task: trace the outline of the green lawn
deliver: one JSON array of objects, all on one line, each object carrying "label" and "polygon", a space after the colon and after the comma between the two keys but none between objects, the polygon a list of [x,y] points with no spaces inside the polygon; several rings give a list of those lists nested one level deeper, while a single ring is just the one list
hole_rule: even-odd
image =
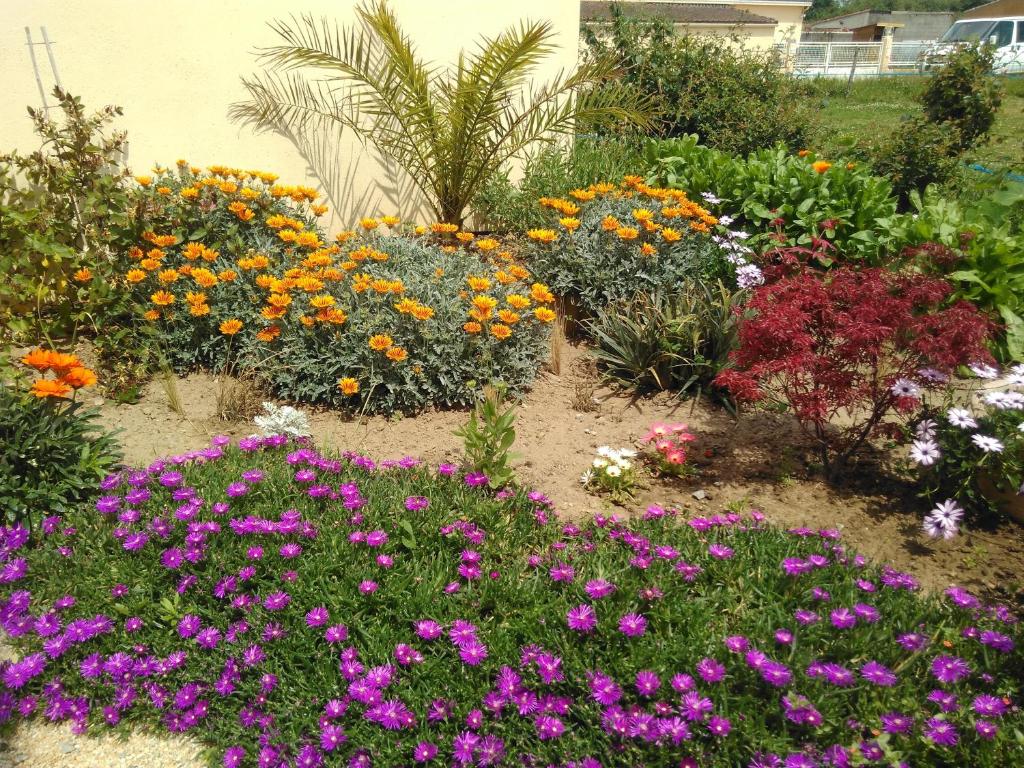
[{"label": "green lawn", "polygon": [[[815,107],[820,123],[813,135],[812,146],[821,154],[839,154],[847,143],[867,139],[877,139],[896,129],[902,119],[919,113],[920,107],[915,98],[926,81],[926,77],[909,76],[855,79],[848,93],[845,81],[840,79],[807,81],[807,100]],[[969,160],[979,162],[994,170],[1006,169],[1019,173],[1024,171],[1024,77],[1002,78],[1004,86],[1004,100],[990,141],[972,154]]]}]

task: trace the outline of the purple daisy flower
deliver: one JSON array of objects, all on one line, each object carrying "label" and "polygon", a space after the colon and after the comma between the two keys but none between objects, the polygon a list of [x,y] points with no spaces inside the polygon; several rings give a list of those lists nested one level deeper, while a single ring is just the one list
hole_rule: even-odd
[{"label": "purple daisy flower", "polygon": [[862,678],[876,685],[883,687],[890,687],[896,684],[897,680],[897,676],[888,668],[876,661],[872,660],[863,665],[860,672]]},{"label": "purple daisy flower", "polygon": [[966,661],[958,657],[946,655],[940,655],[933,660],[930,668],[932,674],[940,683],[947,684],[955,683],[968,676],[971,671],[970,667]]},{"label": "purple daisy flower", "polygon": [[584,633],[592,631],[595,627],[597,622],[596,614],[592,606],[588,604],[581,604],[567,611],[567,624],[569,628],[575,631]]},{"label": "purple daisy flower", "polygon": [[954,746],[958,743],[959,737],[956,728],[952,723],[940,718],[929,718],[925,724],[923,735],[925,739],[939,746],[945,746],[949,747]]},{"label": "purple daisy flower", "polygon": [[622,616],[619,621],[618,626],[619,631],[628,637],[638,637],[643,636],[646,632],[648,623],[646,618],[639,614],[635,613],[629,613]]}]

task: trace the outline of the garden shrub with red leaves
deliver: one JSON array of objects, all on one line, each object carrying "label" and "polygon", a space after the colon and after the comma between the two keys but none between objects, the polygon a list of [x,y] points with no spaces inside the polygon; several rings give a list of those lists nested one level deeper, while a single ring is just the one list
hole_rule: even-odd
[{"label": "garden shrub with red leaves", "polygon": [[948,302],[953,289],[947,281],[913,273],[843,267],[822,273],[801,265],[779,275],[777,281],[757,289],[748,301],[739,332],[740,347],[731,356],[733,366],[715,379],[740,402],[759,402],[789,407],[806,433],[814,438],[828,481],[837,481],[850,460],[871,437],[892,429],[893,417],[905,418],[918,409],[922,390],[942,386],[956,366],[991,360],[985,345],[993,324],[968,301]]}]

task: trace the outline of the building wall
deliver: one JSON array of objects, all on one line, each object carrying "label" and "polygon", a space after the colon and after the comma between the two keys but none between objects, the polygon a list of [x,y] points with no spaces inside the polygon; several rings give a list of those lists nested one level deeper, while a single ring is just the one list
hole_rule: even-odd
[{"label": "building wall", "polygon": [[[365,212],[423,218],[430,216],[398,171],[386,167],[350,135],[330,144],[338,156],[318,164],[320,179],[288,138],[257,134],[228,120],[228,105],[246,96],[239,77],[256,71],[255,48],[274,44],[279,39],[266,23],[274,19],[307,13],[348,22],[354,19],[355,0],[303,0],[287,3],[271,0],[0,0],[0,66],[5,90],[0,105],[0,150],[34,151],[38,145],[24,108],[42,105],[27,49],[24,27],[29,26],[38,42],[40,25],[46,25],[64,88],[82,97],[87,109],[115,103],[125,109],[119,125],[129,132],[129,164],[136,173],[145,173],[155,164],[171,165],[180,157],[202,166],[214,164],[274,171],[283,181],[326,188],[337,215],[331,226],[337,229]],[[391,7],[426,59],[451,62],[461,47],[471,48],[480,34],[493,35],[525,18],[552,21],[560,49],[545,62],[541,77],[545,80],[558,70],[573,66],[578,56],[579,0],[452,0],[391,0]],[[47,92],[53,85],[44,47],[35,48]]]},{"label": "building wall", "polygon": [[808,6],[804,6],[784,3],[776,4],[752,4],[734,3],[736,8],[777,20],[778,23],[774,31],[774,43],[784,43],[791,40],[795,42],[800,40],[803,26],[803,16]]},{"label": "building wall", "polygon": [[774,27],[767,25],[733,27],[722,25],[684,24],[675,25],[678,34],[701,35],[707,35],[729,37],[735,36],[739,38],[744,48],[752,50],[767,50],[772,48],[775,43]]}]

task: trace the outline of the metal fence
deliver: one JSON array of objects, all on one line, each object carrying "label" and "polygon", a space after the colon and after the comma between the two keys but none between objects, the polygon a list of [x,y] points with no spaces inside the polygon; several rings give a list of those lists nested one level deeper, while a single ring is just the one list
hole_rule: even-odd
[{"label": "metal fence", "polygon": [[880,42],[852,43],[820,42],[802,42],[777,45],[776,49],[781,57],[787,70],[798,76],[869,76],[891,71],[905,71],[915,69],[923,53],[930,46],[931,42],[902,42],[887,44]]}]

